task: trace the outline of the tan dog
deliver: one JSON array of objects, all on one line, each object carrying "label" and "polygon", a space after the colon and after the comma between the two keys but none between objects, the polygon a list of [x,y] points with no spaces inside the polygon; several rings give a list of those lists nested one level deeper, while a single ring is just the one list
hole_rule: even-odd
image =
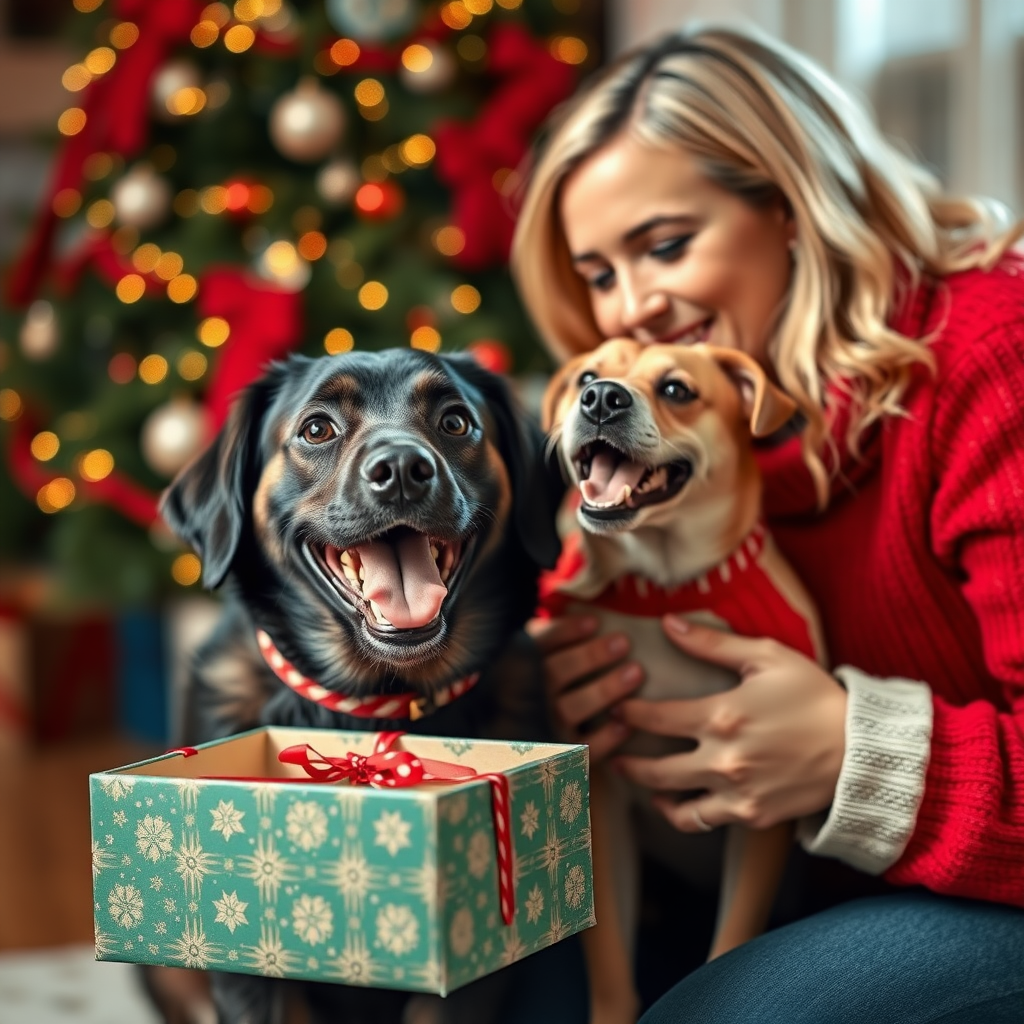
[{"label": "tan dog", "polygon": [[[544,424],[582,498],[577,514],[582,532],[568,539],[559,568],[542,584],[546,607],[553,612],[585,611],[601,615],[604,631],[625,631],[648,676],[638,695],[653,700],[703,696],[733,687],[737,677],[723,668],[690,658],[666,639],[659,620],[665,612],[685,612],[694,620],[754,636],[771,636],[823,661],[821,632],[809,597],[760,525],[761,479],[751,441],[778,429],[795,413],[795,404],[768,380],[757,362],[742,352],[703,346],[645,346],[617,338],[570,362],[553,379],[544,400]],[[635,1020],[637,1003],[631,969],[638,885],[636,844],[629,814],[633,806],[660,820],[663,832],[656,844],[675,869],[709,853],[706,836],[665,836],[665,823],[650,806],[650,794],[598,769],[591,776],[597,927],[584,935],[595,1022]],[[764,928],[787,857],[793,827],[785,824],[760,832],[730,826],[726,838],[718,916],[710,957],[715,957],[759,934]],[[630,741],[626,752],[655,756],[694,747],[646,735]],[[666,840],[682,847],[665,853]]]}]

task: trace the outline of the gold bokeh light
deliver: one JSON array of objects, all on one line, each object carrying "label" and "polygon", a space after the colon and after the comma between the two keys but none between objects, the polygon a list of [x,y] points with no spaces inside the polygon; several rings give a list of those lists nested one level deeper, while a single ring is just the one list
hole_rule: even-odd
[{"label": "gold bokeh light", "polygon": [[190,301],[196,294],[198,290],[198,284],[195,278],[189,274],[181,274],[169,282],[167,288],[168,298],[173,302],[180,304]]},{"label": "gold bokeh light", "polygon": [[176,556],[171,567],[171,576],[179,585],[189,586],[198,582],[201,577],[202,567],[200,560],[195,554],[187,553]]},{"label": "gold bokeh light", "polygon": [[208,347],[213,348],[223,345],[230,335],[230,325],[226,319],[219,317],[208,317],[201,322],[197,329],[197,336],[200,342]]},{"label": "gold bokeh light", "polygon": [[115,290],[119,300],[126,304],[131,304],[140,300],[145,293],[146,286],[145,281],[139,274],[127,274],[119,280]]},{"label": "gold bokeh light", "polygon": [[344,328],[334,328],[327,332],[324,339],[324,348],[327,353],[332,355],[341,354],[350,351],[354,346],[354,337],[351,332]]},{"label": "gold bokeh light", "polygon": [[113,471],[115,463],[113,457],[110,452],[104,449],[95,449],[86,453],[79,462],[79,473],[87,482],[96,482],[105,478]]},{"label": "gold bokeh light", "polygon": [[413,330],[410,337],[410,346],[416,349],[432,352],[439,351],[441,344],[441,334],[434,328],[427,325],[423,325]]},{"label": "gold bokeh light", "polygon": [[365,309],[372,311],[380,310],[387,303],[389,291],[381,282],[370,280],[361,286],[358,293],[358,300]]},{"label": "gold bokeh light", "polygon": [[450,297],[452,307],[459,313],[468,314],[475,312],[480,307],[481,299],[480,292],[470,284],[462,284],[453,290]]},{"label": "gold bokeh light", "polygon": [[200,379],[206,372],[208,365],[207,357],[200,352],[193,350],[188,350],[179,357],[177,364],[178,374],[185,380],[192,381]]},{"label": "gold bokeh light", "polygon": [[150,354],[141,360],[138,367],[138,376],[145,383],[151,385],[159,383],[165,379],[169,370],[167,358],[157,354]]},{"label": "gold bokeh light", "polygon": [[42,462],[49,461],[57,455],[60,447],[60,440],[53,431],[42,431],[34,436],[30,444],[30,449],[33,457]]}]

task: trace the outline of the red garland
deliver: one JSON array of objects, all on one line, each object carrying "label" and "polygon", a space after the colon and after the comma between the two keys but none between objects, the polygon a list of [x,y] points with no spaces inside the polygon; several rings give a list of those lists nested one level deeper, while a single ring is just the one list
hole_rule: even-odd
[{"label": "red garland", "polygon": [[8,283],[8,300],[14,306],[24,306],[34,298],[48,270],[57,218],[52,208],[53,199],[60,190],[80,187],[85,160],[95,152],[113,152],[129,157],[142,150],[147,138],[148,119],[147,114],[152,79],[168,51],[178,43],[187,41],[202,9],[202,0],[176,0],[172,4],[150,0],[120,0],[115,17],[133,21],[140,31],[136,42],[120,54],[114,69],[87,87],[83,105],[87,121],[82,131],[70,137],[59,156],[40,216],[24,252],[13,268]]},{"label": "red garland", "polygon": [[543,44],[535,40],[519,25],[503,24],[495,28],[489,40],[489,70],[504,81],[474,123],[442,122],[433,131],[437,147],[435,166],[438,178],[452,190],[454,222],[465,234],[465,246],[454,262],[466,269],[480,269],[507,262],[515,222],[492,178],[498,170],[518,168],[528,151],[532,135],[553,107],[572,92],[576,75],[571,67],[554,58]]}]

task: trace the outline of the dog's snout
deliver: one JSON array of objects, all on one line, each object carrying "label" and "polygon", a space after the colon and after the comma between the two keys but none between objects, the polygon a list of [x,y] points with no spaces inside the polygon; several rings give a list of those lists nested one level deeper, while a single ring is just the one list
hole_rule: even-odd
[{"label": "dog's snout", "polygon": [[423,499],[430,491],[437,475],[437,468],[433,456],[425,449],[415,444],[402,444],[375,451],[365,461],[362,467],[362,475],[371,494],[382,501],[417,501]]},{"label": "dog's snout", "polygon": [[612,380],[600,380],[588,385],[580,395],[580,407],[583,414],[587,419],[598,425],[610,422],[622,417],[633,404],[633,399],[627,388]]}]

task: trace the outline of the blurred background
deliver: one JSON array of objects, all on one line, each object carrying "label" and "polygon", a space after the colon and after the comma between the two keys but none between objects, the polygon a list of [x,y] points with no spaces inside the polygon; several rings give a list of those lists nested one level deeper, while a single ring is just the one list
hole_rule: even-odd
[{"label": "blurred background", "polygon": [[[518,168],[542,119],[585,76],[619,53],[691,18],[747,20],[807,52],[870,104],[880,124],[957,191],[988,194],[1024,211],[1024,2],[1011,0],[239,0],[0,0],[0,734],[0,953],[0,1021],[145,1020],[127,976],[119,989],[112,964],[89,995],[91,923],[84,774],[163,750],[172,732],[185,661],[217,615],[217,601],[199,591],[200,562],[162,528],[155,513],[159,491],[221,424],[231,395],[273,357],[400,345],[473,352],[484,365],[510,376],[529,402],[550,367],[516,299],[506,268]],[[42,961],[12,950],[60,950]]]}]

